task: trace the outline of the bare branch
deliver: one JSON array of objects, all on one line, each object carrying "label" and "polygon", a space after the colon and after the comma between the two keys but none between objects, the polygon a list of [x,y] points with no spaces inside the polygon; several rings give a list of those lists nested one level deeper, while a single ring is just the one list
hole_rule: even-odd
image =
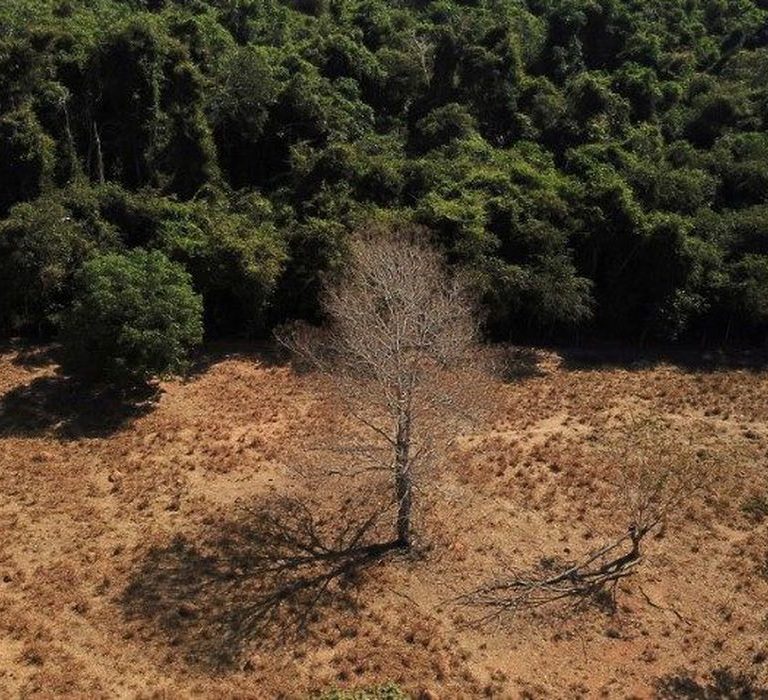
[{"label": "bare branch", "polygon": [[[554,574],[547,570],[552,568],[548,561],[542,569],[488,584],[461,596],[454,601],[460,604],[486,611],[474,622],[479,623],[487,622],[504,614],[517,612],[523,609],[533,609],[567,600],[578,606],[582,605],[608,589],[615,595],[615,589],[619,581],[632,575],[641,561],[641,542],[649,531],[630,528],[628,533],[590,553],[577,562],[563,567]],[[627,543],[631,544],[629,550],[616,556],[614,553]]]},{"label": "bare branch", "polygon": [[[542,570],[509,576],[460,596],[455,602],[486,611],[477,622],[486,622],[503,614],[563,602],[573,603],[577,607],[610,589],[613,600],[618,582],[634,574],[641,561],[641,545],[647,535],[668,521],[680,508],[716,481],[720,463],[718,457],[678,435],[661,419],[653,415],[639,416],[630,415],[624,417],[618,426],[604,438],[603,450],[614,485],[617,511],[622,511],[631,523],[626,534],[571,564]],[[628,542],[630,550],[616,554]]]},{"label": "bare branch", "polygon": [[363,446],[346,436],[332,439],[338,455],[368,461],[368,466],[357,463],[346,466],[350,476],[386,465],[394,475],[393,501],[398,507],[398,537],[404,547],[410,545],[413,490],[440,447],[453,439],[461,424],[480,415],[482,404],[488,402],[488,392],[480,390],[484,355],[477,350],[478,318],[467,287],[459,277],[450,273],[440,253],[431,246],[425,229],[410,226],[395,231],[372,225],[356,236],[350,246],[351,258],[343,276],[325,290],[321,300],[329,323],[321,330],[298,324],[281,330],[277,337],[300,361],[329,378],[329,384],[342,400],[347,416],[374,441]]}]

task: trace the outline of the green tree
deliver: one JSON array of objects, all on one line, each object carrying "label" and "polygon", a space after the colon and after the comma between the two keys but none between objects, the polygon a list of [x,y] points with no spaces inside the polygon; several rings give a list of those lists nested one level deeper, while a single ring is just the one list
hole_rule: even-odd
[{"label": "green tree", "polygon": [[23,203],[14,207],[9,217],[0,224],[0,327],[13,332],[31,332],[39,335],[49,332],[57,326],[59,314],[68,306],[72,296],[73,277],[85,260],[99,250],[106,250],[118,244],[114,230],[95,221],[79,220],[61,198],[43,197],[32,203]]},{"label": "green tree", "polygon": [[23,108],[0,117],[0,191],[0,215],[6,214],[12,205],[16,202],[33,199],[40,194],[53,166],[53,140],[46,135],[31,109]]},{"label": "green tree", "polygon": [[277,101],[280,85],[275,64],[277,60],[276,53],[263,48],[247,46],[234,49],[224,56],[217,69],[207,97],[207,108],[222,166],[235,186],[249,182],[260,181],[264,171],[264,158],[260,150],[264,146],[265,132],[271,110]]},{"label": "green tree", "polygon": [[749,254],[734,264],[731,272],[734,309],[750,327],[765,327],[768,323],[768,255]]},{"label": "green tree", "polygon": [[182,372],[186,367],[190,350],[200,343],[203,337],[202,300],[192,289],[190,276],[180,265],[171,261],[160,252],[137,249],[124,254],[111,253],[95,257],[87,262],[77,276],[72,307],[65,316],[62,333],[65,349],[65,367],[78,375],[120,382],[143,382],[155,376]]},{"label": "green tree", "polygon": [[166,220],[160,227],[155,244],[174,260],[181,262],[190,273],[195,289],[203,295],[206,327],[212,335],[254,336],[265,332],[267,313],[275,287],[282,272],[286,256],[284,243],[272,220],[273,213],[267,201],[254,195],[242,198],[229,210],[217,202],[200,202],[189,208],[183,216]]}]

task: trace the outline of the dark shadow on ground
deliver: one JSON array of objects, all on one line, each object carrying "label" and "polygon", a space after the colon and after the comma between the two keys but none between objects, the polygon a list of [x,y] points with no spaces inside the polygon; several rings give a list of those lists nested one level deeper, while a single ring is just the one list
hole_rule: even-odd
[{"label": "dark shadow on ground", "polygon": [[498,360],[502,380],[508,383],[547,375],[540,367],[541,354],[535,347],[511,346],[503,346],[500,350]]},{"label": "dark shadow on ground", "polygon": [[11,355],[10,361],[12,365],[32,369],[42,368],[53,364],[57,364],[59,360],[60,346],[54,343],[34,342],[24,338],[12,337],[14,338],[0,338],[0,355]]},{"label": "dark shadow on ground", "polygon": [[[76,439],[82,437],[106,437],[127,427],[135,420],[153,409],[161,393],[157,384],[146,384],[129,387],[90,384],[65,375],[58,368],[55,373],[34,379],[26,385],[13,388],[0,397],[0,436],[30,437],[53,434],[62,439]],[[286,360],[278,347],[271,343],[264,343],[227,341],[208,344],[195,357],[186,379],[193,379],[203,374],[215,365],[228,359],[248,360],[267,366],[279,365]],[[13,353],[12,364],[30,369],[57,368],[60,350],[57,345],[37,345],[15,339],[0,343],[0,353]]]},{"label": "dark shadow on ground", "polygon": [[[689,371],[708,372],[739,369],[758,372],[768,370],[768,348],[704,348],[688,345],[639,344],[596,340],[576,345],[552,344],[530,345],[499,344],[490,346],[495,365],[504,381],[511,382],[544,376],[548,373],[542,366],[542,355],[552,351],[562,358],[562,368],[566,370],[594,370],[609,369],[644,370],[663,364],[670,364]],[[307,366],[296,360],[287,349],[273,341],[219,341],[207,345],[194,360],[189,376],[193,377],[204,373],[211,367],[227,359],[242,359],[255,361],[267,366],[282,366],[290,364],[299,373],[308,371]]]},{"label": "dark shadow on ground", "polygon": [[126,389],[109,386],[97,386],[79,383],[74,379],[58,374],[36,378],[29,384],[12,389],[0,397],[0,435],[8,436],[29,437],[52,434],[64,439],[75,439],[81,437],[105,437],[125,427],[138,417],[147,413],[152,409],[160,393],[156,386],[146,385]]},{"label": "dark shadow on ground", "polygon": [[331,610],[354,611],[362,572],[396,549],[395,543],[370,543],[378,515],[355,526],[344,528],[337,519],[319,521],[307,506],[294,500],[280,499],[247,509],[239,520],[213,523],[208,530],[193,537],[180,535],[167,545],[150,549],[140,562],[119,602],[128,620],[148,623],[164,642],[180,650],[188,664],[211,668],[236,666],[244,650],[263,646],[271,650],[305,635]]},{"label": "dark shadow on ground", "polygon": [[696,674],[685,671],[663,677],[656,681],[656,697],[660,700],[768,700],[768,688],[758,686],[757,681],[748,675],[726,668],[720,668],[712,671],[706,680],[700,682],[694,679]]},{"label": "dark shadow on ground", "polygon": [[560,358],[559,368],[564,371],[596,371],[617,369],[631,371],[641,371],[655,368],[660,365],[671,365],[688,372],[712,372],[738,370],[760,372],[768,370],[768,349],[704,349],[687,346],[645,346],[594,341],[576,346],[566,346],[555,344],[537,346],[501,345],[492,346],[495,366],[501,379],[506,383],[513,383],[545,376],[551,371],[552,353]]},{"label": "dark shadow on ground", "polygon": [[763,371],[768,369],[768,350],[754,349],[706,349],[682,346],[649,346],[645,347],[619,344],[597,343],[578,347],[552,347],[563,358],[563,368],[570,370],[589,370],[612,369],[643,370],[662,364],[671,364],[685,370],[701,372],[714,372],[724,370],[734,370]]},{"label": "dark shadow on ground", "polygon": [[186,379],[191,379],[206,373],[210,368],[224,361],[233,359],[253,361],[267,367],[279,366],[288,363],[289,359],[287,351],[273,342],[261,341],[214,341],[207,344],[193,357],[191,366],[186,375]]},{"label": "dark shadow on ground", "polygon": [[59,359],[60,347],[53,345],[33,345],[18,343],[14,343],[13,346],[8,348],[14,351],[15,355],[12,360],[12,364],[30,369],[41,368],[57,363]]}]

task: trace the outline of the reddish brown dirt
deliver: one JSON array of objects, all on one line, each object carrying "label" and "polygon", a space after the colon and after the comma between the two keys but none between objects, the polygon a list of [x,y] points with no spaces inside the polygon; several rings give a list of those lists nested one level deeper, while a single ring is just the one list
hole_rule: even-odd
[{"label": "reddish brown dirt", "polygon": [[[536,372],[506,385],[492,422],[459,439],[420,497],[418,554],[408,557],[391,556],[333,586],[315,607],[303,635],[282,624],[282,603],[270,627],[241,634],[235,652],[222,663],[216,651],[232,645],[228,627],[254,594],[237,562],[237,536],[223,535],[256,513],[275,523],[269,510],[280,496],[307,497],[328,533],[359,516],[349,498],[360,491],[356,484],[303,475],[290,468],[295,449],[336,428],[333,409],[319,384],[255,353],[218,354],[190,380],[165,382],[157,402],[129,415],[106,401],[74,391],[44,356],[12,349],[0,357],[0,533],[0,697],[302,698],[326,688],[366,686],[393,680],[417,696],[425,690],[440,698],[653,698],[658,678],[684,672],[700,683],[715,668],[726,667],[768,686],[768,521],[747,515],[741,507],[752,496],[768,496],[768,374],[746,370],[691,371],[664,364],[634,367],[568,368],[556,354],[538,353]],[[613,507],[614,493],[593,444],[615,415],[641,406],[669,417],[682,435],[720,446],[730,457],[715,496],[691,503],[650,545],[640,571],[621,586],[614,614],[593,608],[568,619],[549,609],[474,628],[469,611],[445,602],[504,570],[504,564],[533,565],[542,557],[574,557],[621,533],[628,523]],[[149,580],[157,584],[154,599],[143,592]],[[201,554],[187,569],[189,547]]]}]

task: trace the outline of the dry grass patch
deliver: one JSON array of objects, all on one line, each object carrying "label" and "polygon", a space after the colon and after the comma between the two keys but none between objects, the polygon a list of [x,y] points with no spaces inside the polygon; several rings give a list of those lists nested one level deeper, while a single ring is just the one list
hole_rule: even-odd
[{"label": "dry grass patch", "polygon": [[[414,698],[426,691],[441,698],[652,697],[661,687],[654,679],[685,677],[705,691],[718,682],[712,670],[723,668],[759,689],[767,686],[765,604],[768,599],[768,519],[758,517],[768,471],[768,375],[743,369],[693,370],[669,365],[580,367],[547,353],[503,388],[491,424],[456,438],[414,515],[421,538],[412,557],[379,559],[333,578],[324,589],[306,585],[261,629],[231,623],[261,601],[278,574],[263,575],[263,536],[280,521],[272,507],[286,497],[312,502],[311,518],[321,521],[321,552],[349,545],[353,530],[336,540],[348,524],[359,524],[380,505],[367,497],[380,489],[364,476],[342,489],[337,478],[297,469],[295,457],[338,426],[337,409],[311,375],[297,375],[269,357],[242,349],[218,354],[186,382],[167,382],[150,409],[107,431],[62,431],[38,414],[34,430],[18,427],[24,416],[4,416],[0,450],[0,692],[3,697],[303,697],[332,688],[373,688],[391,680]],[[616,506],[616,477],[599,446],[604,436],[626,411],[651,411],[696,446],[728,453],[727,467],[712,494],[677,509],[674,527],[657,530],[635,577],[620,584],[614,611],[592,606],[574,618],[541,611],[479,630],[445,601],[509,569],[572,560],[599,545],[604,534],[624,532],[627,514]],[[0,358],[0,389],[6,396],[56,372],[46,359],[24,362],[13,349]],[[327,562],[310,562],[298,578],[305,582],[323,574]],[[318,599],[301,635],[286,629],[302,630],[302,602]],[[373,528],[359,544],[364,547],[392,537]],[[271,519],[266,530],[242,506]]]}]

